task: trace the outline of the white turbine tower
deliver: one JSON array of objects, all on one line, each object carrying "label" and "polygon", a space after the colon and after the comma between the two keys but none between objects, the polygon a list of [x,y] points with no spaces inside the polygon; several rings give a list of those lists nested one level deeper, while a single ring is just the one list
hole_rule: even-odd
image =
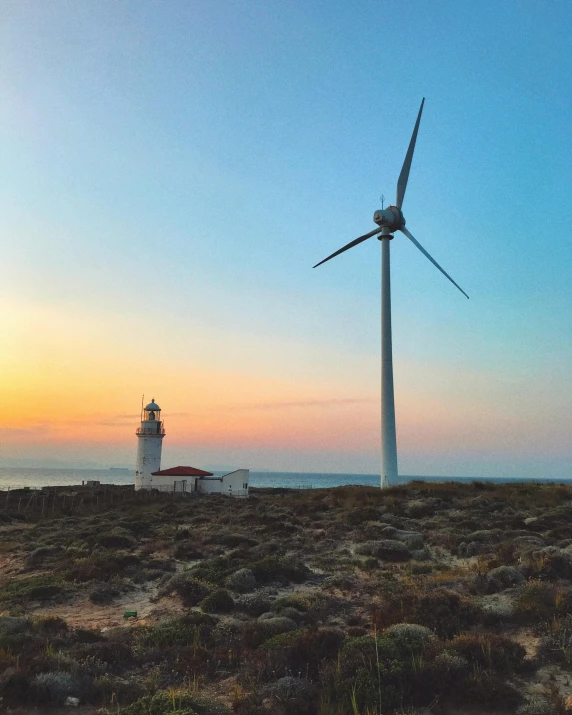
[{"label": "white turbine tower", "polygon": [[423,98],[410,142],[397,184],[396,205],[375,212],[373,218],[378,228],[354,240],[318,263],[316,267],[351,248],[376,235],[382,246],[381,285],[381,468],[381,488],[397,483],[398,473],[392,354],[390,272],[390,241],[393,237],[392,233],[398,230],[407,236],[410,240],[467,298],[469,297],[459,286],[428,253],[405,227],[405,219],[401,210],[407,184],[424,102]]}]

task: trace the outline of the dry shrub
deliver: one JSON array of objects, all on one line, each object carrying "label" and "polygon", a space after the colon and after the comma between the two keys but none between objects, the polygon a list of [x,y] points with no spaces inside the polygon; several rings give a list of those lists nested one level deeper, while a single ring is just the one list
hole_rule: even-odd
[{"label": "dry shrub", "polygon": [[296,630],[297,624],[289,618],[278,616],[246,624],[243,630],[243,644],[248,648],[257,648],[270,638],[283,633]]},{"label": "dry shrub", "polygon": [[466,633],[457,636],[447,645],[450,649],[467,659],[471,665],[492,671],[497,674],[507,674],[521,670],[524,663],[526,652],[523,646],[507,637],[502,635],[487,632],[478,634]]},{"label": "dry shrub", "polygon": [[193,577],[192,573],[188,571],[184,571],[176,574],[168,579],[161,587],[158,592],[158,596],[162,597],[176,593],[180,596],[186,606],[192,607],[197,605],[210,594],[211,590],[209,586]]},{"label": "dry shrub", "polygon": [[123,576],[126,569],[140,564],[140,559],[138,556],[124,552],[116,552],[112,554],[92,554],[91,556],[74,560],[73,565],[63,574],[66,581],[71,582],[76,581],[81,582],[85,582],[94,580],[99,581],[107,581],[116,576]]},{"label": "dry shrub", "polygon": [[443,589],[439,589],[429,593],[413,592],[391,596],[382,604],[374,607],[372,614],[373,623],[378,630],[382,630],[390,625],[404,621],[425,626],[433,631],[441,638],[451,638],[456,634],[473,626],[482,623],[484,615],[481,609],[469,599],[454,592]]},{"label": "dry shrub", "polygon": [[274,673],[280,677],[290,674],[314,680],[318,678],[320,668],[323,661],[335,660],[344,637],[343,633],[330,627],[317,630],[307,630],[289,632],[272,637],[263,644],[260,649],[259,662],[262,666],[262,672],[269,674]]},{"label": "dry shrub", "polygon": [[551,619],[557,616],[566,614],[572,607],[572,591],[567,587],[537,580],[532,580],[525,584],[516,597],[514,603],[514,609],[515,617],[523,624],[537,624]]},{"label": "dry shrub", "polygon": [[457,688],[451,691],[450,696],[453,701],[467,703],[472,706],[479,705],[484,706],[489,711],[505,711],[514,712],[515,708],[522,703],[523,697],[515,687],[501,677],[487,670],[477,670],[467,678],[458,681]]}]

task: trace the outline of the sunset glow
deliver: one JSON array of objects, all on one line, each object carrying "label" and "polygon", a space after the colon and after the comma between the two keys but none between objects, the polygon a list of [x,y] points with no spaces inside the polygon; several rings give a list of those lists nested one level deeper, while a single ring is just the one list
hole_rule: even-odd
[{"label": "sunset glow", "polygon": [[[0,466],[133,466],[141,394],[159,401],[167,433],[162,449],[165,466],[187,462],[203,468],[242,466],[258,470],[379,472],[379,244],[375,239],[312,271],[314,263],[368,229],[383,191],[390,201],[421,96],[427,98],[406,200],[408,227],[472,297],[467,301],[401,236],[392,241],[393,333],[399,467],[401,474],[571,477],[572,262],[565,232],[571,212],[569,97],[561,88],[562,57],[569,57],[570,6],[563,5],[544,16],[540,3],[497,7],[494,27],[477,5],[449,2],[432,10],[424,3],[383,2],[382,15],[399,17],[403,36],[379,39],[378,6],[333,4],[325,17],[319,4],[197,4],[106,1],[91,4],[7,2],[2,10],[0,49],[4,173],[0,179],[0,238],[4,244],[0,318],[2,393]],[[558,205],[558,222],[539,232],[534,211]]]}]

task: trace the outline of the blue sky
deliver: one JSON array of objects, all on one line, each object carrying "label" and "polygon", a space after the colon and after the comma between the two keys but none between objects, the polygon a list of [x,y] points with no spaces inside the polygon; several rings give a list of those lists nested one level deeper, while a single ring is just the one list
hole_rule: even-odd
[{"label": "blue sky", "polygon": [[[133,426],[120,421],[96,437],[79,425],[137,411],[141,392],[159,394],[173,437],[165,441],[165,461],[298,470],[377,471],[379,442],[379,244],[373,239],[314,271],[314,263],[370,228],[382,193],[390,202],[422,96],[427,98],[403,211],[410,231],[472,298],[467,302],[403,236],[392,242],[394,354],[401,473],[518,476],[572,476],[570,397],[572,389],[572,261],[566,229],[572,220],[570,98],[572,7],[569,2],[216,2],[3,2],[0,6],[0,231],[4,262],[2,334],[8,405],[19,432],[1,445],[0,464],[26,464],[32,460],[130,464],[134,461]],[[62,405],[55,418],[46,405]]]}]

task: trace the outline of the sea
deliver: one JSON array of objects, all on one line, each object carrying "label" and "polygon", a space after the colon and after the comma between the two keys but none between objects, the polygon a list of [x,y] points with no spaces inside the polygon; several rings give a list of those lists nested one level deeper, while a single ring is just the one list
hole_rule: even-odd
[{"label": "sea", "polygon": [[[58,486],[79,485],[84,481],[95,480],[108,484],[126,485],[134,483],[134,470],[117,468],[103,469],[35,468],[0,468],[0,490],[15,489],[27,487],[32,489],[47,486]],[[336,487],[346,485],[358,485],[379,486],[380,478],[379,474],[363,474],[251,471],[249,482],[250,487],[271,488],[288,488],[315,489]],[[456,481],[468,483],[475,481],[503,483],[512,483],[519,481],[561,484],[572,484],[572,479],[547,478],[537,479],[526,479],[487,477],[456,477],[405,475],[400,475],[399,484],[417,480],[432,482],[447,482]],[[213,470],[216,476],[221,476],[226,472]]]}]

